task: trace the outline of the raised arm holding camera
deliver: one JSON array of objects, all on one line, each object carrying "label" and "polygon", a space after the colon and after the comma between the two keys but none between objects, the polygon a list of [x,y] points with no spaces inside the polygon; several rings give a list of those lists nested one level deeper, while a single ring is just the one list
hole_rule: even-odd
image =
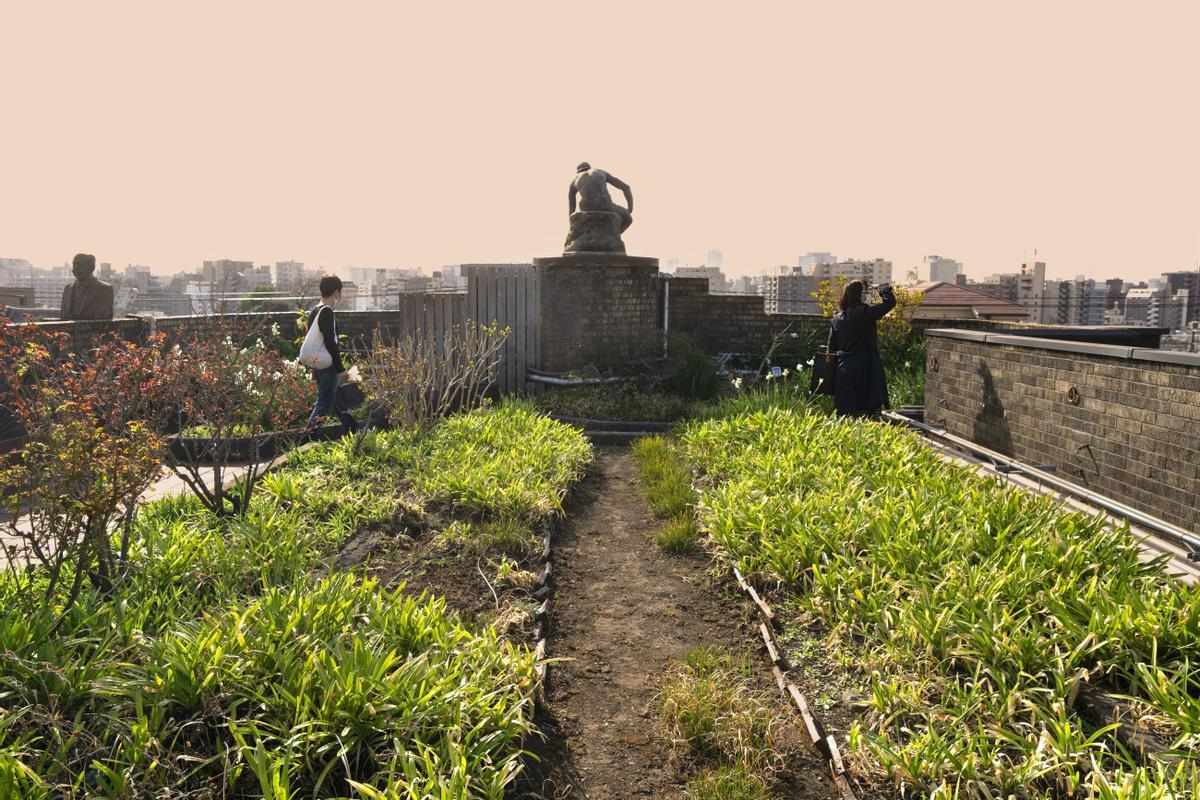
[{"label": "raised arm holding camera", "polygon": [[881,303],[865,304],[863,298],[868,286],[863,280],[854,280],[845,285],[839,304],[840,311],[833,316],[828,341],[828,349],[837,355],[836,379],[834,383],[835,406],[838,416],[877,416],[889,403],[886,379],[879,350],[876,323],[896,306],[896,299],[891,285],[886,283],[878,286]]}]

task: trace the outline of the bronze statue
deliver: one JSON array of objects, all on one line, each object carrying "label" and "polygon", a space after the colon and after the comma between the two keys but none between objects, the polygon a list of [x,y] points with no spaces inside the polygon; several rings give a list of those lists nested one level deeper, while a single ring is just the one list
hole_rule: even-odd
[{"label": "bronze statue", "polygon": [[[628,184],[602,170],[592,168],[586,161],[577,166],[577,173],[570,186],[569,199],[570,230],[563,252],[626,252],[620,235],[632,224],[633,197],[631,189]],[[614,203],[607,189],[609,184],[623,192],[626,202],[626,208]],[[579,211],[576,211],[577,195]]]},{"label": "bronze statue", "polygon": [[113,318],[114,296],[112,285],[99,280],[94,277],[96,262],[94,255],[81,253],[74,256],[72,271],[76,280],[64,288],[60,315],[63,320],[93,320]]}]

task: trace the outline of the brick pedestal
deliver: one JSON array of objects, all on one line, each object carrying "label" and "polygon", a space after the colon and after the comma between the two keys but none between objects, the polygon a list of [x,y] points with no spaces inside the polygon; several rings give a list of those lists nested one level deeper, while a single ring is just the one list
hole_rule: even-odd
[{"label": "brick pedestal", "polygon": [[541,285],[540,343],[540,366],[545,371],[562,372],[597,366],[620,365],[633,359],[656,356],[661,350],[658,290],[658,259],[608,253],[585,253],[533,260]]}]

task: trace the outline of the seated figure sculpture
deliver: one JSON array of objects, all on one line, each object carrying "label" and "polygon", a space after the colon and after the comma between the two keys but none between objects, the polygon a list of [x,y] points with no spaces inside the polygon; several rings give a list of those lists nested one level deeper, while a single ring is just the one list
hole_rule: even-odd
[{"label": "seated figure sculpture", "polygon": [[61,315],[62,320],[88,320],[113,319],[114,294],[112,285],[96,279],[93,274],[96,266],[95,255],[80,253],[74,257],[72,271],[76,280],[65,287],[62,298]]},{"label": "seated figure sculpture", "polygon": [[[577,166],[577,173],[570,186],[569,193],[570,230],[564,248],[564,253],[585,252],[608,252],[625,253],[625,248],[620,236],[632,223],[633,198],[631,189],[628,184],[600,169],[594,169],[586,161]],[[614,203],[608,191],[609,184],[623,192],[626,202],[626,208]],[[577,195],[579,211],[576,211]]]}]

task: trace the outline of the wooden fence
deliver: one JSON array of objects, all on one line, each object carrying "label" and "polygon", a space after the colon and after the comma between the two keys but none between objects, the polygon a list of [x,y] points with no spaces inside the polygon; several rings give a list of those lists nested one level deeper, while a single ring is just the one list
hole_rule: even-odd
[{"label": "wooden fence", "polygon": [[438,337],[453,326],[471,322],[483,324],[495,323],[510,330],[503,346],[496,382],[501,392],[522,394],[537,390],[537,384],[528,385],[525,379],[526,369],[538,365],[538,312],[540,300],[540,287],[533,267],[524,265],[474,266],[465,269],[468,280],[467,293],[417,293],[401,295],[395,321],[387,326],[387,336],[413,335],[419,332]]}]

